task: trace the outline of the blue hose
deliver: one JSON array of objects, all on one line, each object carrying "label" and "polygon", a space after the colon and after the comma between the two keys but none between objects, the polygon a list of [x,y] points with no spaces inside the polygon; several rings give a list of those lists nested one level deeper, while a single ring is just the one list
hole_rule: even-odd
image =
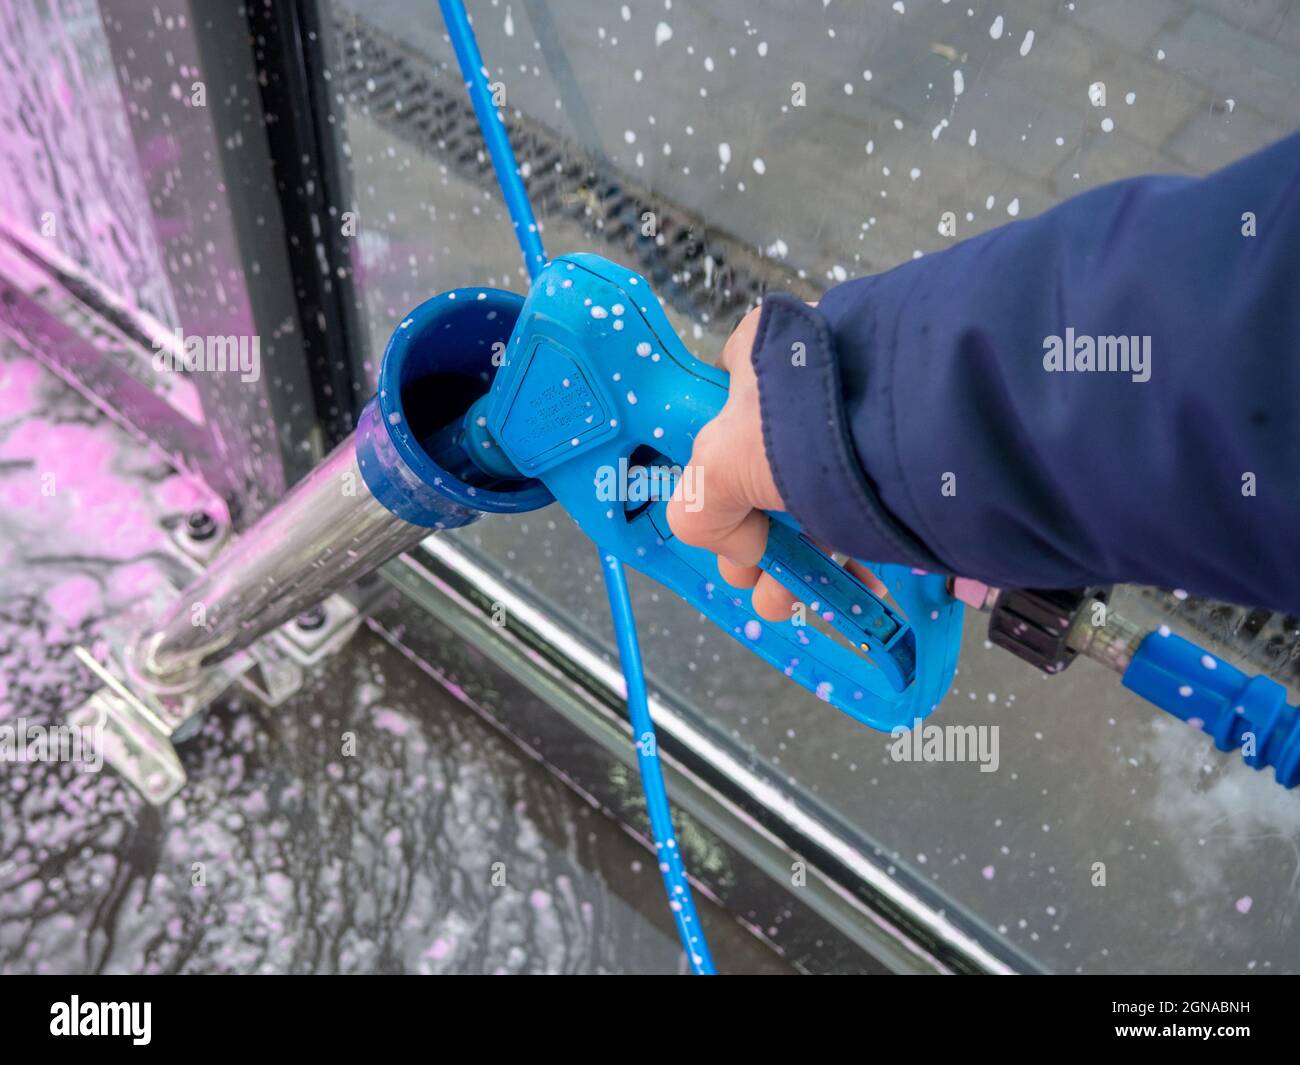
[{"label": "blue hose", "polygon": [[495,106],[485,66],[463,0],[439,0],[442,15],[483,137],[530,277],[535,277],[547,261],[534,215],[506,130],[504,118]]},{"label": "blue hose", "polygon": [[[658,744],[649,710],[644,672],[625,572],[618,558],[601,551],[602,564],[621,664],[626,683],[628,707],[653,840],[674,920],[693,974],[710,976],[716,972],[694,903],[677,842],[658,754]],[[547,261],[533,211],[501,116],[494,104],[482,57],[463,0],[439,0],[440,8],[453,47],[530,277],[535,277]]]},{"label": "blue hose", "polygon": [[646,803],[659,865],[679,935],[693,972],[698,975],[712,975],[716,971],[697,915],[674,830],[661,767],[653,722],[649,712],[644,671],[624,568],[616,557],[602,553],[605,581],[622,668],[626,682],[628,707]]}]

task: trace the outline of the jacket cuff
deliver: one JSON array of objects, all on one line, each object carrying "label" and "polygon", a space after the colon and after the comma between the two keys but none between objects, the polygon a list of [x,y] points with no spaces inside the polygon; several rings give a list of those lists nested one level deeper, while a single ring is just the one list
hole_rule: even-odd
[{"label": "jacket cuff", "polygon": [[809,536],[862,561],[902,564],[931,571],[945,571],[940,561],[887,511],[853,447],[847,426],[837,354],[827,320],[814,308],[786,293],[766,294],[751,357],[758,383],[765,450],[776,484],[787,509]]}]

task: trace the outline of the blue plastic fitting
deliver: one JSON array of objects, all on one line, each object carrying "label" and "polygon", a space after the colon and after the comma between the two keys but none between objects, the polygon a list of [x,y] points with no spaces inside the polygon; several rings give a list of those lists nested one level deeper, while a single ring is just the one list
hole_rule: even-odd
[{"label": "blue plastic fitting", "polygon": [[389,340],[380,369],[377,393],[364,408],[355,434],[359,467],[368,488],[387,509],[412,524],[436,530],[465,526],[487,513],[521,513],[548,505],[554,498],[540,480],[523,478],[508,465],[495,471],[467,451],[485,442],[467,440],[466,413],[487,392],[524,303],[523,296],[507,291],[483,288],[462,288],[443,293],[420,304],[401,322]]},{"label": "blue plastic fitting", "polygon": [[1278,783],[1289,789],[1300,783],[1300,710],[1286,702],[1286,688],[1268,678],[1248,675],[1163,626],[1145,637],[1124,675],[1123,686],[1210,735],[1219,749],[1226,752],[1245,747],[1244,762],[1258,770],[1272,765]]}]

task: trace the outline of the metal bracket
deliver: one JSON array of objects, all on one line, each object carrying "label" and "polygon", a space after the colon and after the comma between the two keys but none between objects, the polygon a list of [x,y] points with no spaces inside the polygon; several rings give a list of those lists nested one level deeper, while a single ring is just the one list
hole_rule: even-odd
[{"label": "metal bracket", "polygon": [[79,646],[74,649],[79,659],[103,681],[104,685],[68,717],[75,727],[93,729],[105,761],[109,762],[153,804],[160,805],[177,793],[185,782],[186,776],[170,740],[165,724],[148,705],[137,698],[103,665],[84,648]]},{"label": "metal bracket", "polygon": [[277,707],[301,689],[306,671],[340,649],[358,628],[361,618],[355,606],[337,593],[324,601],[307,625],[300,619],[288,623],[206,673],[199,684],[179,694],[158,694],[139,682],[124,663],[128,638],[120,638],[102,663],[85,647],[74,648],[79,659],[99,678],[103,685],[69,715],[70,724],[92,728],[104,758],[153,805],[164,805],[184,787],[188,779],[175,746],[196,734],[207,709],[235,682],[270,707]]},{"label": "metal bracket", "polygon": [[269,706],[278,706],[301,688],[304,672],[339,650],[351,637],[359,625],[361,618],[356,608],[343,596],[336,594],[321,602],[308,625],[301,617],[270,633],[246,652],[253,660],[249,667],[238,679],[240,684]]}]

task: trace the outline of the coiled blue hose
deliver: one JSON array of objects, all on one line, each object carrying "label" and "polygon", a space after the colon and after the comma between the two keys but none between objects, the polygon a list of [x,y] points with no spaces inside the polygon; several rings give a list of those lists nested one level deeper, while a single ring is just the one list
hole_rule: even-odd
[{"label": "coiled blue hose", "polygon": [[[675,834],[659,757],[657,739],[649,710],[644,672],[625,572],[619,559],[601,550],[602,565],[623,674],[626,682],[628,707],[648,814],[660,869],[679,936],[694,975],[713,975],[716,971],[693,900]],[[441,12],[453,47],[530,277],[535,277],[547,260],[533,212],[502,117],[494,105],[485,67],[463,0],[439,0]]]}]

